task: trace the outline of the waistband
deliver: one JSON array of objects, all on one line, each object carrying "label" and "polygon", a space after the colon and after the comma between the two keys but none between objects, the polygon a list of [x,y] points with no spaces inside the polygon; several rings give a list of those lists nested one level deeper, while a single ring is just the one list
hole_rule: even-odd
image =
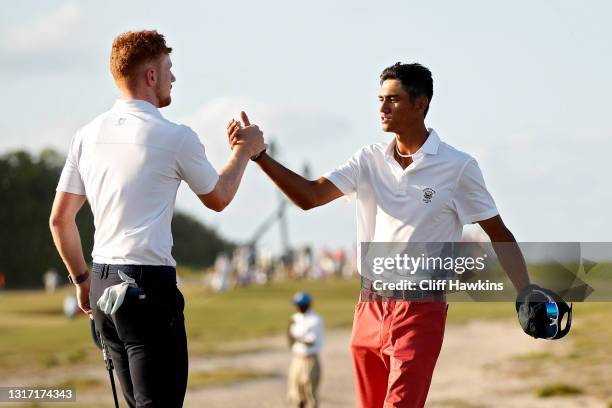
[{"label": "waistband", "polygon": [[404,301],[427,302],[446,302],[446,295],[444,294],[419,291],[398,290],[390,291],[376,291],[365,289],[361,289],[360,294],[360,302],[377,301],[375,302],[388,301]]},{"label": "waistband", "polygon": [[116,274],[120,271],[134,279],[138,282],[158,280],[172,280],[176,284],[176,270],[174,266],[156,265],[131,265],[103,264],[93,263],[92,272],[97,275],[103,280],[111,275]]},{"label": "waistband", "polygon": [[363,277],[361,279],[360,302],[371,301],[390,301],[394,300],[399,301],[423,301],[446,302],[446,294],[441,291],[408,290],[378,290],[374,289],[373,281]]}]

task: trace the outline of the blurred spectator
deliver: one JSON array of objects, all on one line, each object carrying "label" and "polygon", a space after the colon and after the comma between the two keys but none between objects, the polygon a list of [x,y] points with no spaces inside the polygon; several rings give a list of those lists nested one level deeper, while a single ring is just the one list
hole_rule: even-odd
[{"label": "blurred spectator", "polygon": [[229,281],[232,268],[230,260],[226,254],[222,253],[223,254],[218,255],[215,261],[214,268],[214,275],[211,283],[212,289],[216,292],[223,292],[227,290],[229,286]]},{"label": "blurred spectator", "polygon": [[307,245],[296,251],[294,266],[295,278],[303,278],[308,277],[313,267],[314,262],[312,250],[310,246]]},{"label": "blurred spectator", "polygon": [[72,295],[68,295],[64,298],[63,307],[64,314],[67,318],[72,319],[76,317],[76,316],[82,312],[78,305],[77,299],[75,295],[71,294]]},{"label": "blurred spectator", "polygon": [[59,284],[60,278],[59,274],[53,269],[49,269],[43,276],[43,281],[46,293],[54,293]]},{"label": "blurred spectator", "polygon": [[293,406],[303,408],[314,408],[318,406],[317,393],[321,374],[321,370],[318,356],[323,345],[324,332],[322,319],[318,314],[311,310],[312,300],[308,293],[298,292],[293,296],[293,303],[299,311],[293,315],[289,323],[288,332],[289,343],[293,354],[288,377],[288,400]]},{"label": "blurred spectator", "polygon": [[344,268],[346,263],[346,253],[343,247],[339,247],[335,252],[334,254],[335,264],[335,271],[334,275],[337,277],[342,277]]}]

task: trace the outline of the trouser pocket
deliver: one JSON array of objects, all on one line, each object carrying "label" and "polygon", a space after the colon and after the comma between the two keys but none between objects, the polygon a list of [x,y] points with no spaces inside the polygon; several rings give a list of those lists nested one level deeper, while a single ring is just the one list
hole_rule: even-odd
[{"label": "trouser pocket", "polygon": [[125,343],[147,343],[162,340],[177,322],[182,324],[183,318],[184,299],[176,287],[172,287],[159,291],[144,290],[145,296],[139,296],[138,291],[127,293],[122,305],[112,317],[119,339]]}]

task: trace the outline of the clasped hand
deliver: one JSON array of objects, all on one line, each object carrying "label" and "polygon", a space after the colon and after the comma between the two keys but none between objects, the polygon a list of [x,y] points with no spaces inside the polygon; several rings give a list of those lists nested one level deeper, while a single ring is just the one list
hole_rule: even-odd
[{"label": "clasped hand", "polygon": [[231,149],[238,149],[237,152],[244,151],[250,158],[254,158],[267,149],[267,145],[265,144],[262,132],[257,125],[251,125],[248,116],[243,110],[240,115],[242,123],[233,119],[229,122],[227,126],[228,142]]}]

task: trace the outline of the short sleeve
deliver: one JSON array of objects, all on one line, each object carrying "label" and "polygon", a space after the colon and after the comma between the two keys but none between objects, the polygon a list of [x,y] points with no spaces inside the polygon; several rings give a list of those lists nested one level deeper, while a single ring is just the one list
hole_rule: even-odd
[{"label": "short sleeve", "polygon": [[200,141],[196,133],[186,126],[185,135],[182,144],[177,153],[176,159],[179,177],[187,183],[192,191],[198,195],[210,193],[214,188],[219,178],[218,173],[207,159],[204,146]]},{"label": "short sleeve", "polygon": [[453,203],[456,209],[460,222],[464,225],[488,219],[498,214],[498,210],[492,197],[486,187],[482,173],[475,159],[470,159],[464,166],[463,170],[460,174],[454,194]]},{"label": "short sleeve", "polygon": [[67,156],[66,161],[60,176],[56,191],[82,195],[86,194],[84,183],[83,183],[79,169],[79,161],[81,149],[81,141],[78,131],[72,139]]},{"label": "short sleeve", "polygon": [[323,177],[333,183],[345,196],[353,193],[357,190],[360,172],[360,167],[362,163],[363,149],[362,149],[357,152],[346,162],[335,169],[323,175]]}]

